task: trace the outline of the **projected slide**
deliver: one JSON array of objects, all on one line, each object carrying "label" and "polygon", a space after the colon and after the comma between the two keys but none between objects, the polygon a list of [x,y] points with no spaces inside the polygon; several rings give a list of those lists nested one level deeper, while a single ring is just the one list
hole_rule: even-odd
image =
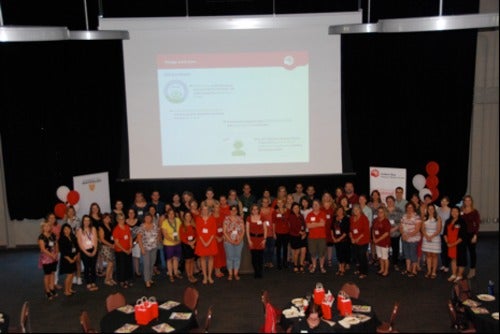
[{"label": "projected slide", "polygon": [[[208,54],[162,54],[157,57],[158,93],[160,110],[161,140],[162,166],[238,164],[295,163],[309,163],[309,68],[307,52],[294,51],[287,52],[214,53]],[[192,137],[199,138],[198,140],[186,140]]]}]

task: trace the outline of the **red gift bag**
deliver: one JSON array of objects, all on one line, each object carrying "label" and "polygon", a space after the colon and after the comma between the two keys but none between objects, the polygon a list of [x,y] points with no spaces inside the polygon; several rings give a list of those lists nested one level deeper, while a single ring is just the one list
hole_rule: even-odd
[{"label": "red gift bag", "polygon": [[151,313],[150,309],[147,307],[149,303],[148,302],[146,297],[141,297],[143,298],[138,299],[134,308],[135,319],[137,324],[142,325],[146,325],[152,320]]},{"label": "red gift bag", "polygon": [[321,305],[325,296],[325,292],[323,288],[317,288],[314,290],[313,297],[314,303],[318,305]]},{"label": "red gift bag", "polygon": [[151,320],[156,319],[159,317],[159,313],[158,302],[157,302],[155,297],[150,297],[148,301],[148,305],[151,315]]}]

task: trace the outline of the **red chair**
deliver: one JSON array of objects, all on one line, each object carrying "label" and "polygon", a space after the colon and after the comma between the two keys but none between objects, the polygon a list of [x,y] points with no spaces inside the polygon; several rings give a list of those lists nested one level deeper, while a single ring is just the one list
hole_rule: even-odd
[{"label": "red chair", "polygon": [[377,327],[376,332],[379,333],[398,333],[398,332],[394,327],[395,321],[397,317],[399,309],[399,302],[395,302],[390,318],[388,322],[382,322],[382,324]]}]

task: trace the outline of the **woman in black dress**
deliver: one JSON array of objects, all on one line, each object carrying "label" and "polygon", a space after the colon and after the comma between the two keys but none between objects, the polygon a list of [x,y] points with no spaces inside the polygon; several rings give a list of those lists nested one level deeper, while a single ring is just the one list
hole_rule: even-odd
[{"label": "woman in black dress", "polygon": [[62,232],[60,237],[58,241],[59,245],[60,256],[59,265],[59,273],[62,275],[67,274],[64,283],[64,295],[71,296],[75,292],[72,288],[72,283],[74,275],[76,271],[76,263],[79,259],[78,255],[79,253],[77,240],[70,225],[66,223],[62,225]]}]

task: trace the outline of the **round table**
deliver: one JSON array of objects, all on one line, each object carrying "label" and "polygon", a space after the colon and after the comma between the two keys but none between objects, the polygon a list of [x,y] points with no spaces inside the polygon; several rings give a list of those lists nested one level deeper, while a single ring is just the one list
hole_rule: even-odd
[{"label": "round table", "polygon": [[497,320],[492,317],[492,313],[499,311],[498,306],[497,296],[495,296],[495,300],[491,301],[483,301],[478,299],[477,296],[473,296],[473,300],[481,303],[480,307],[487,309],[489,313],[485,314],[480,314],[473,312],[472,308],[464,304],[465,311],[467,316],[471,321],[474,325],[475,328],[478,333],[499,333],[499,320]]},{"label": "round table", "polygon": [[[340,315],[335,301],[331,307],[332,313],[332,317],[331,321],[336,322],[331,328],[331,332],[353,332],[358,333],[360,332],[375,333],[377,328],[381,323],[377,317],[373,309],[369,304],[364,301],[359,299],[355,299],[351,298],[352,305],[363,305],[370,306],[371,308],[370,312],[358,312],[370,317],[370,319],[366,321],[355,325],[351,325],[350,328],[345,328],[338,322],[344,318],[344,317]],[[280,323],[281,327],[285,329],[293,326],[296,322],[301,321],[305,321],[304,317],[287,318],[282,314],[280,319]],[[291,303],[285,308],[294,307]]]},{"label": "round table", "polygon": [[[176,330],[172,332],[189,332],[189,330],[199,327],[194,312],[188,320],[173,320],[169,318],[173,312],[192,312],[185,304],[180,304],[168,310],[159,308],[159,317],[146,325],[141,325],[132,332],[137,333],[150,333],[155,331],[151,328],[161,323],[167,323]],[[100,325],[101,331],[105,333],[112,333],[127,323],[132,324],[136,324],[134,313],[125,313],[117,309],[107,313],[101,320]],[[158,305],[162,305],[160,301]]]}]

